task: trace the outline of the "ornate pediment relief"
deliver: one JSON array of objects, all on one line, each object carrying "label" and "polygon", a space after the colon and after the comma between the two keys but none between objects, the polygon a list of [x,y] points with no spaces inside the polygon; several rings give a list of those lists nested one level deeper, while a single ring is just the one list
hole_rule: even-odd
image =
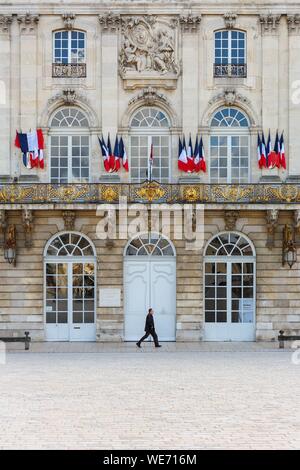
[{"label": "ornate pediment relief", "polygon": [[121,48],[119,58],[119,66],[120,74],[124,81],[125,88],[136,88],[154,85],[169,88],[174,88],[174,82],[179,76],[181,67],[178,58],[178,34],[176,26],[179,21],[175,18],[171,19],[152,15],[146,15],[144,16],[122,17],[122,29]]}]

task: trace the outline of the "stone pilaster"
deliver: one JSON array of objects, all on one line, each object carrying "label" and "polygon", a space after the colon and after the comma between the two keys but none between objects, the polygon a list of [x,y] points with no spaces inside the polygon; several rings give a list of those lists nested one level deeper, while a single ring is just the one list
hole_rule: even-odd
[{"label": "stone pilaster", "polygon": [[[279,41],[279,25],[281,16],[276,14],[267,14],[265,15],[261,15],[259,19],[261,26],[261,31],[262,35],[261,39],[262,49],[261,59],[262,85],[262,127],[265,133],[270,129],[272,139],[275,139],[275,133],[279,126]],[[262,170],[262,177],[266,176],[268,177],[272,176],[277,180],[279,172],[277,168],[270,170]]]},{"label": "stone pilaster", "polygon": [[295,15],[288,15],[287,19],[289,39],[289,68],[288,72],[289,80],[289,131],[287,153],[289,173],[289,178],[292,180],[300,180],[300,162],[299,158],[300,152],[299,127],[300,117],[300,63],[299,59],[300,55],[300,14]]},{"label": "stone pilaster", "polygon": [[119,15],[109,14],[105,16],[99,16],[99,21],[102,32],[101,38],[102,48],[102,71],[101,102],[102,109],[101,111],[102,131],[106,138],[109,131],[112,137],[114,136],[118,128],[118,36],[119,28],[121,24],[121,20]]},{"label": "stone pilaster", "polygon": [[0,65],[1,63],[0,72],[0,137],[2,158],[0,158],[0,176],[8,176],[10,173],[10,117],[11,113],[10,100],[10,71],[9,67],[10,63],[11,43],[10,44],[11,33],[12,15],[0,15]]},{"label": "stone pilaster", "polygon": [[[18,17],[20,40],[20,68],[21,72],[20,87],[20,127],[24,133],[35,129],[37,124],[37,83],[39,79],[38,75],[37,58],[37,27],[39,19],[39,15],[33,15],[28,12],[24,15]],[[20,174],[23,175],[36,173],[35,170],[27,170],[22,164]]]},{"label": "stone pilaster", "polygon": [[198,54],[197,56],[199,38],[198,31],[201,19],[201,16],[195,16],[189,15],[186,17],[180,17],[180,23],[182,27],[182,104],[182,126],[186,136],[190,131],[194,137],[197,133],[199,120],[197,103],[199,98],[198,92],[199,84],[199,65]]}]

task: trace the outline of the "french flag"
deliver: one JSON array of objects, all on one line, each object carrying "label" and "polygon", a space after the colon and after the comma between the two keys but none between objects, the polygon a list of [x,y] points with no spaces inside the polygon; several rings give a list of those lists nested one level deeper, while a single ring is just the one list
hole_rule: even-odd
[{"label": "french flag", "polygon": [[262,132],[261,145],[261,153],[260,164],[260,168],[266,168],[267,166],[267,152],[266,145],[265,141],[264,132]]},{"label": "french flag", "polygon": [[197,174],[199,172],[201,168],[200,167],[200,160],[199,143],[198,136],[196,136],[196,138],[194,150],[194,170]]},{"label": "french flag", "polygon": [[120,160],[119,145],[119,141],[117,135],[116,136],[114,148],[114,171],[117,172],[120,168]]},{"label": "french flag", "polygon": [[44,155],[43,151],[45,147],[44,142],[44,138],[43,133],[41,129],[36,129],[35,131],[27,133],[18,133],[16,130],[15,145],[16,147],[21,149],[23,156],[23,163],[25,167],[29,169],[36,168],[44,169]]},{"label": "french flag", "polygon": [[122,160],[123,167],[127,173],[129,171],[128,160],[127,154],[123,140],[123,139],[121,136],[119,143],[119,153],[120,157]]},{"label": "french flag", "polygon": [[200,169],[204,172],[206,172],[206,163],[204,149],[203,140],[201,136],[199,147],[199,151],[200,165]]},{"label": "french flag", "polygon": [[282,168],[286,169],[285,149],[284,142],[283,131],[282,133],[279,141],[280,153],[280,164]]},{"label": "french flag", "polygon": [[99,136],[98,139],[100,146],[102,154],[104,166],[106,172],[110,172],[110,163],[109,152],[106,144],[103,137],[100,140]]},{"label": "french flag", "polygon": [[280,168],[280,147],[278,131],[277,129],[276,134],[274,146],[274,149],[272,153],[273,157],[274,166],[275,166],[278,168]]},{"label": "french flag", "polygon": [[191,136],[190,134],[189,139],[189,140],[187,152],[187,160],[188,162],[187,169],[188,167],[187,171],[189,172],[193,172],[195,169],[194,165],[193,150]]},{"label": "french flag", "polygon": [[179,136],[178,153],[178,169],[181,171],[187,172],[188,163],[185,145],[185,141],[182,142],[180,137]]},{"label": "french flag", "polygon": [[108,134],[107,147],[109,155],[109,160],[110,170],[111,172],[114,171],[115,163],[114,155],[113,154],[110,139],[110,134]]},{"label": "french flag", "polygon": [[269,131],[268,138],[266,146],[266,153],[267,167],[270,169],[274,168],[275,164],[274,160],[274,156],[272,150],[272,145],[271,140],[270,129]]}]

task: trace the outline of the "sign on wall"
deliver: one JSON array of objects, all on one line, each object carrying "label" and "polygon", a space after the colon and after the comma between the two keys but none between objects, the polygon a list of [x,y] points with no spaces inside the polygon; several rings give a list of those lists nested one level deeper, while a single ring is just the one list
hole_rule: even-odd
[{"label": "sign on wall", "polygon": [[121,289],[119,288],[100,288],[99,291],[99,307],[120,307],[121,305]]}]

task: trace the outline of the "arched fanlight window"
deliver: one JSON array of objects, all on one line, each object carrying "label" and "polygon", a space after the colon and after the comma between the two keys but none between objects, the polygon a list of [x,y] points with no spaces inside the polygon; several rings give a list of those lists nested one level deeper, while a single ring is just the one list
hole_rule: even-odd
[{"label": "arched fanlight window", "polygon": [[131,127],[162,127],[167,128],[170,126],[169,121],[167,117],[161,110],[151,107],[147,108],[144,108],[138,111],[134,116],[131,122]]},{"label": "arched fanlight window", "polygon": [[72,232],[68,232],[66,233],[60,234],[50,241],[46,249],[45,256],[95,256],[94,249],[90,242],[84,235]]},{"label": "arched fanlight window", "polygon": [[233,108],[223,108],[215,113],[211,122],[211,127],[248,127],[249,123],[247,118],[242,112],[237,109]]},{"label": "arched fanlight window", "polygon": [[51,123],[51,127],[88,127],[89,123],[84,113],[80,110],[76,108],[65,108],[60,110],[56,113],[52,119]]},{"label": "arched fanlight window", "polygon": [[75,107],[68,107],[57,111],[50,121],[50,181],[54,184],[77,183],[84,183],[89,182],[90,166],[90,138],[89,123],[87,118],[83,111]]},{"label": "arched fanlight window", "polygon": [[249,178],[250,143],[249,124],[249,119],[243,112],[238,109],[232,107],[224,108],[216,111],[211,120],[210,145],[210,181],[213,183],[249,183]]},{"label": "arched fanlight window", "polygon": [[129,243],[126,248],[125,252],[125,256],[175,256],[175,251],[173,246],[169,240],[161,234],[153,233],[147,233],[145,234],[140,234],[134,237]]},{"label": "arched fanlight window", "polygon": [[154,156],[152,170],[152,179],[165,183],[169,182],[170,172],[170,121],[168,117],[163,111],[158,108],[152,107],[146,107],[137,111],[131,119],[130,128],[130,135],[131,181],[136,182],[140,182],[150,178],[149,157],[152,143],[153,145],[153,152]]},{"label": "arched fanlight window", "polygon": [[242,235],[238,233],[229,232],[225,232],[219,234],[212,239],[208,244],[205,251],[205,256],[254,256],[253,248],[251,242]]}]

